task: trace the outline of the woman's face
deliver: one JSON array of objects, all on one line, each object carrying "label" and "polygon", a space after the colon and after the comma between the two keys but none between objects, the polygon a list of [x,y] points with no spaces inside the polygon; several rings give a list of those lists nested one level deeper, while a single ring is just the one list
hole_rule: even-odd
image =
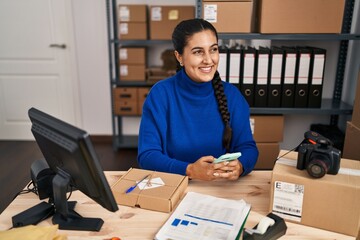
[{"label": "woman's face", "polygon": [[176,59],[185,67],[185,71],[192,80],[196,82],[208,82],[212,80],[215,73],[217,69],[219,60],[219,53],[217,40],[215,35],[212,31],[208,30],[204,30],[195,34],[189,38],[187,44],[184,49],[182,56],[175,50]]}]

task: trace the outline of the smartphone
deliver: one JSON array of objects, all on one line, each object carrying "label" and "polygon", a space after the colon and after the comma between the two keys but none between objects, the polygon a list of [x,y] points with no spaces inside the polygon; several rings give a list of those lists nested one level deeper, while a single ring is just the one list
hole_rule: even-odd
[{"label": "smartphone", "polygon": [[236,152],[234,153],[229,153],[222,155],[218,158],[213,161],[213,163],[218,163],[226,161],[230,161],[238,159],[241,155],[241,153],[240,152]]}]

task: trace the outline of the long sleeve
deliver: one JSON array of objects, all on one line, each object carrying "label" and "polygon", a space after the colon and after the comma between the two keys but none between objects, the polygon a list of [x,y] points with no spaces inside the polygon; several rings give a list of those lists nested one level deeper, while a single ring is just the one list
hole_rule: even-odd
[{"label": "long sleeve", "polygon": [[[148,95],[143,107],[143,113],[140,125],[139,137],[138,160],[140,167],[153,170],[180,174],[185,175],[187,166],[203,156],[211,155],[217,157],[225,153],[225,149],[222,145],[222,137],[224,128],[224,124],[221,118],[211,82],[203,83],[196,83],[187,77],[184,71],[180,71],[174,76],[170,78],[159,82],[153,86]],[[257,160],[258,152],[250,130],[249,117],[249,107],[237,88],[228,83],[224,83],[224,90],[228,100],[228,105],[231,117],[230,122],[233,129],[233,136],[231,144],[231,152],[241,151],[242,155],[240,159],[244,168],[244,175],[250,172],[253,168]]]}]

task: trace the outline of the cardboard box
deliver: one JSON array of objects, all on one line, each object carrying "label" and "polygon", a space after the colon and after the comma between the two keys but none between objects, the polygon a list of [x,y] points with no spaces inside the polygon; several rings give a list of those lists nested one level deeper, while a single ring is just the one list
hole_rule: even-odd
[{"label": "cardboard box", "polygon": [[242,1],[203,1],[202,7],[203,11],[203,18],[208,21],[212,23],[219,33],[251,33],[254,29],[254,12],[253,1],[249,0],[244,0]]},{"label": "cardboard box", "polygon": [[136,65],[120,64],[120,80],[123,81],[145,81],[146,79],[145,68],[146,70],[145,65]]},{"label": "cardboard box", "polygon": [[259,14],[260,22],[260,32],[263,33],[341,33],[345,4],[345,0],[265,0],[260,0],[260,10]]},{"label": "cardboard box", "polygon": [[297,153],[293,152],[290,154],[286,155],[286,159],[282,158],[276,162],[273,170],[271,184],[270,211],[282,217],[288,221],[353,236],[357,236],[360,225],[360,162],[346,159],[341,159],[341,167],[339,173],[335,175],[326,174],[324,177],[316,179],[311,177],[306,170],[299,170],[296,168],[297,158]]},{"label": "cardboard box", "polygon": [[360,126],[355,125],[351,122],[347,122],[346,132],[345,134],[344,147],[342,156],[345,158],[360,160],[360,152],[359,148],[360,136]]},{"label": "cardboard box", "polygon": [[119,27],[118,31],[119,37],[121,40],[145,40],[148,38],[147,29],[147,25],[146,23],[138,22],[121,22],[120,24],[119,22]]},{"label": "cardboard box", "polygon": [[356,90],[354,103],[353,108],[352,119],[352,123],[358,127],[360,127],[360,72],[359,70],[357,85]]},{"label": "cardboard box", "polygon": [[280,115],[251,115],[250,118],[251,129],[253,134],[254,140],[257,142],[282,142],[283,140],[284,118],[284,116]]},{"label": "cardboard box", "polygon": [[273,169],[276,159],[279,155],[280,147],[279,143],[262,143],[256,142],[259,152],[259,156],[256,164],[255,167],[256,170],[269,170]]},{"label": "cardboard box", "polygon": [[119,5],[118,8],[118,21],[121,22],[147,22],[147,5],[139,5],[133,4],[135,5]]},{"label": "cardboard box", "polygon": [[184,20],[189,19],[195,18],[195,6],[150,6],[150,39],[155,40],[170,40],[172,37],[172,33],[177,24]]},{"label": "cardboard box", "polygon": [[131,88],[120,87],[122,88],[113,88],[113,95],[114,101],[125,101],[123,100],[132,101],[136,101],[137,99],[137,88],[133,87]]},{"label": "cardboard box", "polygon": [[132,48],[127,47],[123,47],[119,49],[119,58],[120,64],[125,64],[142,65],[146,65],[146,48],[142,47],[130,47]]},{"label": "cardboard box", "polygon": [[[180,175],[146,170],[140,169],[132,168],[124,175],[111,187],[117,204],[163,212],[171,212],[175,207],[183,196],[188,185],[188,177]],[[151,174],[151,180],[152,186],[156,185],[155,181],[161,179],[164,185],[157,187],[139,190],[141,189],[137,187],[131,192],[125,195],[125,191],[139,180],[148,174]]]},{"label": "cardboard box", "polygon": [[122,115],[131,116],[138,115],[138,105],[137,101],[131,101],[125,100],[123,101],[115,101],[114,104],[114,113],[117,115]]}]

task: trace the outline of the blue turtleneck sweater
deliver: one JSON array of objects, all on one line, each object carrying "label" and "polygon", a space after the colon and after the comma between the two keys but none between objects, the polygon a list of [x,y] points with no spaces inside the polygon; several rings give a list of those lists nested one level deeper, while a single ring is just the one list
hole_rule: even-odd
[{"label": "blue turtleneck sweater", "polygon": [[[187,75],[184,70],[180,70],[176,75],[155,84],[151,89],[144,104],[139,133],[138,154],[138,161],[141,168],[158,171],[174,173],[185,175],[187,166],[203,156],[211,155],[216,158],[225,153],[226,149],[222,145],[224,126],[215,96],[213,87],[211,82],[199,83],[192,81]],[[229,83],[223,82],[225,94],[227,98],[230,115],[230,122],[232,130],[232,136],[230,152],[242,152],[240,159],[244,169],[243,175],[247,174],[253,169],[258,157],[258,151],[251,132],[249,120],[249,106],[237,88]]]}]

